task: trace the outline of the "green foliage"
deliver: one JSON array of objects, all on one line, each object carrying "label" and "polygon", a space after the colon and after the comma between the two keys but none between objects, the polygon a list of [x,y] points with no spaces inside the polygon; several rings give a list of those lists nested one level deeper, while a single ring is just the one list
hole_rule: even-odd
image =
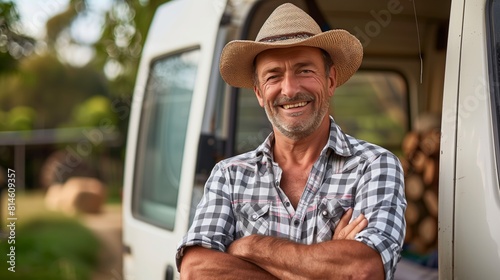
[{"label": "green foliage", "polygon": [[65,30],[67,30],[78,16],[84,12],[87,6],[86,0],[70,0],[66,10],[58,14],[47,20],[46,25],[46,41],[49,47],[54,48],[57,40]]},{"label": "green foliage", "polygon": [[31,128],[55,128],[71,119],[73,109],[92,96],[99,95],[107,95],[108,92],[105,78],[94,69],[89,66],[79,68],[62,64],[54,55],[44,55],[42,56],[34,56],[24,59],[21,64],[18,71],[5,77],[2,91],[0,91],[0,110],[8,111],[12,108],[19,106],[29,107],[36,111],[36,118]]},{"label": "green foliage", "polygon": [[117,117],[115,113],[111,109],[111,101],[107,97],[101,96],[93,96],[77,106],[73,112],[73,121],[75,126],[92,126],[97,127],[102,126],[103,122],[107,125],[116,125],[117,121]]},{"label": "green foliage", "polygon": [[12,109],[8,114],[6,122],[6,130],[29,130],[33,129],[35,121],[36,116],[36,112],[32,108],[24,106],[17,106]]},{"label": "green foliage", "polygon": [[7,130],[8,130],[7,127],[8,127],[7,124],[8,113],[1,110],[0,111],[0,131]]},{"label": "green foliage", "polygon": [[15,27],[19,22],[19,14],[13,1],[6,1],[0,0],[0,73],[9,72],[14,70],[17,64],[17,60],[25,56],[30,55],[33,50],[35,41],[31,38],[23,34]]},{"label": "green foliage", "polygon": [[0,255],[0,279],[40,279],[55,280],[59,279],[63,280],[70,279],[90,279],[91,272],[94,270],[98,262],[99,241],[90,230],[83,226],[75,220],[68,218],[40,217],[32,220],[16,229],[16,235],[15,244],[9,244],[3,240],[0,244],[0,252],[10,252],[10,246],[15,246],[16,264],[14,273],[6,269],[10,266],[7,262],[7,253]]},{"label": "green foliage", "polygon": [[[376,80],[379,76],[368,72],[352,78],[350,85],[341,87],[336,90],[334,97],[331,102],[332,113],[336,121],[345,132],[358,138],[384,147],[399,155],[400,151],[400,144],[406,132],[407,128],[406,112],[403,103],[398,103],[400,100],[397,90],[389,91],[394,87],[388,87],[388,90],[381,93],[380,86],[385,85],[385,81]],[[396,85],[399,81],[396,77],[400,76],[393,75],[391,80],[391,85]]]},{"label": "green foliage", "polygon": [[132,94],[136,77],[140,56],[147,34],[152,19],[157,8],[168,0],[131,1],[121,0],[115,0],[111,9],[106,15],[106,20],[104,25],[101,39],[95,44],[96,56],[93,63],[101,70],[108,69],[115,65],[119,71],[111,76],[111,91],[113,96],[128,97]]}]

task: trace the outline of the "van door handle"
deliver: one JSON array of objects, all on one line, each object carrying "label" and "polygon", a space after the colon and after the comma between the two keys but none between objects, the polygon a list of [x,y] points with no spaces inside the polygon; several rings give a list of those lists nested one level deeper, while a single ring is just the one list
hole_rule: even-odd
[{"label": "van door handle", "polygon": [[174,278],[174,269],[172,265],[168,265],[166,271],[165,276],[165,280],[173,280]]}]

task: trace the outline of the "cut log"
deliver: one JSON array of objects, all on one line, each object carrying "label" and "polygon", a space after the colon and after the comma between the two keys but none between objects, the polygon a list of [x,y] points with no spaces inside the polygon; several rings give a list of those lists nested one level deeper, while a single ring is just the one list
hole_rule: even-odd
[{"label": "cut log", "polygon": [[427,158],[427,159],[423,172],[423,181],[425,185],[430,186],[437,182],[438,178],[438,163],[432,158]]},{"label": "cut log", "polygon": [[409,131],[405,136],[402,142],[402,150],[405,156],[410,158],[417,149],[420,141],[419,139],[419,135],[417,132]]},{"label": "cut log", "polygon": [[421,199],[425,189],[425,187],[421,177],[419,175],[415,174],[409,174],[405,179],[405,193],[408,200],[417,201]]},{"label": "cut log", "polygon": [[405,215],[407,225],[411,226],[417,224],[418,221],[420,217],[420,212],[418,207],[415,202],[409,201],[407,203],[407,207]]},{"label": "cut log", "polygon": [[430,131],[429,131],[422,135],[421,142],[420,140],[419,146],[420,150],[425,154],[428,156],[433,156],[438,154],[439,153],[440,145],[440,133],[438,130],[434,129]]},{"label": "cut log", "polygon": [[436,219],[430,216],[428,216],[421,221],[418,227],[418,232],[419,236],[424,243],[428,245],[433,243],[436,241],[437,235],[437,223]]},{"label": "cut log", "polygon": [[407,174],[409,172],[410,168],[410,164],[406,158],[400,157],[399,159],[401,163],[401,164],[404,174]]},{"label": "cut log", "polygon": [[426,155],[422,152],[420,151],[416,151],[414,154],[414,155],[411,160],[411,163],[413,167],[413,170],[418,173],[422,173],[424,170],[428,159]]},{"label": "cut log", "polygon": [[438,197],[436,193],[434,191],[430,190],[426,190],[424,194],[423,199],[425,205],[428,211],[433,217],[437,218],[438,216]]}]

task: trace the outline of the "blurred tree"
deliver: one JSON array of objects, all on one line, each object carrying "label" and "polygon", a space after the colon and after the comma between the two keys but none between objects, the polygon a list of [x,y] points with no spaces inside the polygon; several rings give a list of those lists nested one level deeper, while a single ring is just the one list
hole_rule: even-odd
[{"label": "blurred tree", "polygon": [[13,1],[0,0],[0,74],[14,70],[17,64],[17,60],[23,57],[30,55],[33,51],[35,45],[35,41],[34,39],[22,34],[19,29],[19,14]]},{"label": "blurred tree", "polygon": [[132,95],[134,88],[140,57],[150,25],[157,8],[162,4],[170,0],[114,0],[110,10],[106,14],[101,38],[95,43],[95,57],[93,64],[105,74],[109,81],[109,88],[113,99],[112,104],[119,117],[118,127],[123,134],[127,134]]},{"label": "blurred tree", "polygon": [[[130,97],[133,90],[140,56],[146,35],[157,7],[170,0],[112,0],[112,4],[104,16],[105,18],[100,39],[94,44],[95,54],[91,64],[104,73],[110,82],[111,94],[119,98]],[[87,0],[70,0],[67,9],[46,21],[46,38],[48,46],[57,53],[57,42],[63,37],[76,44],[87,44],[78,41],[69,31],[76,20],[80,17],[85,17],[89,11],[89,4]]]},{"label": "blurred tree", "polygon": [[[140,56],[146,35],[157,7],[170,0],[113,0],[110,8],[105,14],[100,38],[93,44],[94,56],[89,64],[107,77],[107,86],[110,94],[112,111],[118,114],[118,127],[125,136],[128,125],[128,119],[132,94],[136,77]],[[63,39],[73,44],[88,44],[88,42],[79,42],[69,30],[79,17],[85,17],[89,11],[89,4],[87,0],[70,0],[67,9],[48,20],[46,26],[47,42],[50,49],[57,53],[59,47],[57,42]]]},{"label": "blurred tree", "polygon": [[76,126],[87,127],[93,126],[97,127],[105,125],[107,126],[116,125],[117,121],[117,116],[110,110],[111,106],[111,103],[108,97],[96,95],[91,97],[84,102],[78,105],[73,112],[72,121]]},{"label": "blurred tree", "polygon": [[129,98],[133,91],[140,56],[149,27],[157,7],[169,0],[114,0],[112,7],[107,13],[101,39],[96,44],[96,56],[94,63],[101,69],[102,69],[111,82],[111,91],[116,97]]},{"label": "blurred tree", "polygon": [[[18,106],[25,106],[33,108],[36,114],[35,121],[32,128],[55,128],[70,121],[73,116],[73,110],[78,104],[82,103],[90,97],[96,95],[108,95],[105,77],[90,66],[80,67],[75,67],[63,64],[53,55],[49,54],[44,55],[34,55],[21,61],[19,65],[19,71],[7,75],[4,79],[4,85],[0,93],[0,110],[7,111]],[[107,111],[112,111],[110,106]]]},{"label": "blurred tree", "polygon": [[52,51],[56,51],[57,42],[59,38],[69,30],[72,24],[79,15],[83,14],[87,7],[87,0],[70,0],[66,9],[62,12],[53,16],[53,17],[47,20],[46,25],[46,40],[47,44]]},{"label": "blurred tree", "polygon": [[7,117],[6,125],[8,130],[32,130],[35,122],[36,115],[35,111],[31,107],[23,106],[18,106],[11,109]]}]

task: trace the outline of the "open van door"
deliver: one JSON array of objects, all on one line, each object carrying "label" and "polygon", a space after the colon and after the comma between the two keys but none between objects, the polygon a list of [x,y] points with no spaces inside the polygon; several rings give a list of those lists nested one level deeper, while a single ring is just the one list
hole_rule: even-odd
[{"label": "open van door", "polygon": [[213,65],[218,65],[215,48],[221,20],[226,4],[226,0],[195,1],[185,0],[169,2],[158,9],[150,28],[150,34],[158,34],[158,36],[148,36],[142,55],[132,104],[129,128],[125,177],[123,208],[124,278],[129,279],[174,279],[177,274],[175,266],[175,255],[177,244],[171,240],[180,240],[188,227],[190,209],[195,173],[195,167],[192,163],[197,161],[197,149],[202,127],[203,114],[190,114],[190,112],[204,112]]}]

